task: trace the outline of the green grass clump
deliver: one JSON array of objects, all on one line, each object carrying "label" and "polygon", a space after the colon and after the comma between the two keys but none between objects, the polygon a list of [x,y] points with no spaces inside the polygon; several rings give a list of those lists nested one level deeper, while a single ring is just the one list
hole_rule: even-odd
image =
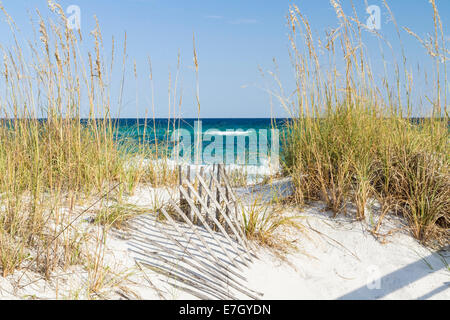
[{"label": "green grass clump", "polygon": [[256,197],[248,204],[241,204],[242,220],[242,228],[247,239],[253,240],[257,242],[261,245],[273,248],[283,252],[286,252],[294,246],[287,240],[286,233],[289,229],[301,230],[304,227],[298,222],[299,216],[289,216],[283,215],[283,209],[276,200],[265,203],[261,197]]},{"label": "green grass clump", "polygon": [[115,205],[101,209],[96,215],[94,221],[99,224],[118,229],[122,229],[126,227],[129,220],[136,216],[144,214],[149,212],[148,209],[128,204],[121,204]]},{"label": "green grass clump", "polygon": [[[106,62],[101,31],[98,24],[92,34],[92,42],[87,45],[89,51],[81,51],[85,41],[79,33],[69,29],[63,9],[57,4],[49,3],[53,22],[44,21],[39,12],[34,39],[28,39],[22,35],[12,19],[0,3],[0,9],[10,28],[12,46],[0,46],[2,61],[0,76],[0,173],[0,274],[6,276],[21,268],[32,269],[48,276],[57,268],[65,268],[80,261],[80,236],[74,220],[89,200],[101,198],[101,205],[112,197],[107,190],[114,192],[116,196],[133,191],[139,182],[145,181],[155,186],[164,181],[165,186],[176,180],[176,172],[167,166],[161,168],[152,164],[152,160],[165,156],[157,152],[144,143],[146,126],[140,134],[144,138],[133,145],[118,143],[116,122],[111,118],[111,103],[117,99],[111,95],[113,61]],[[123,54],[123,72],[125,72],[126,42],[125,38]],[[107,215],[104,221],[119,223],[119,220]],[[116,53],[113,45],[110,54],[112,61]],[[120,90],[118,99],[120,108],[123,94]],[[133,165],[134,159],[144,159],[137,165]],[[118,190],[109,190],[115,184]]]},{"label": "green grass clump", "polygon": [[[356,217],[363,220],[370,198],[379,200],[384,210],[398,213],[406,218],[413,234],[417,239],[430,244],[447,245],[450,241],[450,207],[449,140],[446,69],[448,53],[445,48],[445,40],[441,39],[442,25],[435,3],[431,1],[436,32],[432,41],[435,46],[430,54],[436,69],[434,86],[435,98],[431,101],[432,92],[427,97],[431,104],[428,117],[416,120],[411,119],[413,112],[413,83],[404,58],[404,77],[400,75],[401,66],[394,66],[394,85],[389,85],[393,75],[386,73],[380,82],[376,80],[361,36],[364,26],[355,15],[347,17],[338,1],[331,1],[340,22],[339,28],[328,33],[326,39],[314,39],[309,23],[297,7],[292,6],[288,20],[292,28],[290,36],[292,47],[291,55],[297,81],[295,99],[281,97],[280,101],[293,117],[287,124],[283,137],[283,151],[285,171],[293,177],[296,189],[295,196],[298,202],[303,203],[312,199],[325,201],[334,214],[345,213],[349,201],[356,204]],[[324,57],[328,57],[329,66],[321,67]],[[304,39],[303,45],[296,44],[298,38]],[[385,7],[391,12],[386,2]]]}]

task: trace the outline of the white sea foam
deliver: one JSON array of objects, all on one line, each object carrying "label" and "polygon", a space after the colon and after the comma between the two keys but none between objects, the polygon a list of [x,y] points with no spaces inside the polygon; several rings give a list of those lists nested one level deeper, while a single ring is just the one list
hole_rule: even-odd
[{"label": "white sea foam", "polygon": [[210,131],[206,131],[202,134],[212,135],[227,136],[246,136],[252,133],[249,131],[224,131],[216,130],[212,130]]}]

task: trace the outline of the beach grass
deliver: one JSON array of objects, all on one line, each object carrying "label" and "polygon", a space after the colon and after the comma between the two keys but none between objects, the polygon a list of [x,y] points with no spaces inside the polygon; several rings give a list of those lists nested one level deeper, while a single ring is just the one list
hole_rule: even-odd
[{"label": "beach grass", "polygon": [[[151,128],[141,127],[143,139],[129,143],[117,142],[117,125],[111,115],[111,106],[116,98],[121,106],[122,92],[116,97],[112,95],[110,86],[114,57],[119,55],[114,41],[107,60],[99,25],[91,34],[91,41],[82,38],[81,33],[68,28],[63,9],[57,4],[50,4],[53,19],[46,21],[37,10],[38,23],[33,23],[34,38],[24,36],[1,4],[0,9],[10,28],[11,46],[1,46],[2,63],[0,81],[0,185],[0,274],[6,276],[21,268],[44,274],[48,278],[54,270],[86,261],[80,251],[84,230],[79,230],[75,221],[84,210],[94,200],[102,213],[98,219],[106,223],[120,224],[114,216],[119,212],[121,196],[134,190],[139,183],[144,182],[153,186],[168,185],[176,180],[176,172],[167,165],[164,142],[150,146],[144,142],[146,134]],[[126,65],[126,36],[123,45],[123,73]],[[103,213],[113,200],[119,204],[113,209]],[[87,54],[82,53],[81,46],[90,48]],[[158,167],[152,161],[158,159]],[[98,260],[94,265],[98,269]]]},{"label": "beach grass", "polygon": [[[450,205],[449,140],[446,63],[448,56],[438,10],[434,1],[430,1],[430,9],[436,30],[429,40],[429,46],[409,29],[404,29],[407,34],[416,36],[428,50],[432,64],[436,68],[429,73],[434,74],[432,91],[414,101],[415,88],[412,73],[407,65],[407,56],[402,49],[401,65],[386,69],[378,81],[375,75],[380,72],[372,69],[371,62],[361,35],[364,32],[372,32],[374,37],[384,40],[378,32],[369,30],[359,20],[355,11],[347,16],[338,0],[330,2],[339,20],[339,27],[328,32],[325,38],[320,39],[313,34],[309,23],[297,6],[291,6],[288,18],[290,28],[291,56],[296,78],[296,88],[294,97],[278,95],[282,104],[293,117],[288,123],[282,138],[284,165],[285,172],[293,177],[295,185],[295,199],[299,204],[312,200],[323,200],[335,214],[347,213],[347,204],[351,201],[356,207],[356,218],[364,220],[370,199],[376,199],[381,203],[383,211],[403,216],[407,221],[413,236],[425,243],[440,246],[450,244]],[[425,115],[419,119],[412,119],[412,115],[421,110]],[[391,19],[400,33],[388,4],[384,2],[386,10],[392,14]],[[428,105],[418,105],[418,101],[429,101]]]},{"label": "beach grass", "polygon": [[254,196],[249,203],[241,204],[242,220],[243,230],[248,240],[256,241],[259,245],[274,249],[279,253],[286,253],[295,247],[289,242],[287,232],[301,232],[305,227],[299,222],[300,216],[287,216],[283,213],[285,209],[276,198],[269,201],[264,201],[261,196]]},{"label": "beach grass", "polygon": [[[39,19],[35,29],[35,37],[24,41],[13,20],[1,5],[0,8],[11,29],[11,47],[0,47],[3,62],[0,68],[0,217],[0,274],[7,277],[19,269],[34,271],[49,279],[54,271],[78,264],[84,266],[89,276],[89,294],[97,294],[109,281],[108,270],[103,267],[108,227],[122,228],[129,218],[142,213],[145,209],[127,204],[122,199],[142,184],[156,188],[176,185],[178,181],[177,167],[169,164],[169,140],[159,141],[150,146],[145,139],[147,132],[157,128],[142,127],[143,140],[117,143],[117,123],[111,116],[113,100],[122,105],[123,79],[118,98],[112,95],[110,86],[114,61],[122,59],[125,73],[127,51],[125,38],[120,53],[114,40],[107,59],[99,25],[91,34],[92,44],[75,31],[68,29],[63,10],[58,4],[51,4],[55,22],[46,22],[37,11]],[[296,6],[291,7],[288,18],[290,27],[291,55],[296,78],[295,98],[276,95],[292,117],[282,132],[284,171],[293,178],[295,189],[295,202],[302,204],[310,200],[323,200],[335,214],[345,213],[348,201],[356,204],[356,217],[364,220],[370,199],[377,199],[385,212],[400,214],[408,221],[412,235],[425,243],[444,245],[449,243],[450,210],[449,141],[447,102],[446,61],[448,54],[442,39],[441,23],[435,4],[431,1],[436,29],[429,52],[436,67],[434,98],[427,96],[432,106],[428,117],[412,122],[413,101],[409,99],[413,84],[407,68],[394,68],[393,85],[386,73],[381,88],[375,79],[360,36],[363,25],[356,16],[346,16],[338,1],[331,1],[342,24],[321,42],[314,38],[307,20]],[[277,231],[289,226],[300,228],[292,218],[287,218],[258,200],[243,209],[244,219],[243,228],[248,238],[270,246],[279,244]],[[76,221],[89,210],[96,212],[97,235],[93,239]],[[344,61],[344,69],[320,66],[322,51],[333,61]],[[247,185],[248,175],[244,170],[232,173],[233,186]],[[176,103],[169,106],[169,114],[174,114],[178,106],[177,83],[168,93]],[[200,110],[197,54],[194,50],[194,61],[197,78],[196,97],[198,114]],[[86,54],[79,49],[85,42],[92,49]],[[298,39],[304,39],[303,46],[298,45]],[[406,70],[404,75],[394,70]],[[153,77],[149,60],[151,82]]]}]

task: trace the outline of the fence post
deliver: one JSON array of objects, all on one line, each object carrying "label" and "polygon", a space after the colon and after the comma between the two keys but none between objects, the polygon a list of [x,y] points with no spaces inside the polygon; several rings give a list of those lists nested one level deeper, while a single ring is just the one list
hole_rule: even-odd
[{"label": "fence post", "polygon": [[[190,218],[193,223],[194,218],[191,206],[187,203],[187,199],[186,201],[187,213],[189,218]],[[191,168],[189,164],[187,167],[187,181],[191,182]],[[188,195],[188,198],[191,198],[190,190],[187,191]]]},{"label": "fence post", "polygon": [[[182,184],[182,167],[180,164],[178,167],[178,173],[179,180],[178,182],[180,187]],[[181,204],[183,199],[183,195],[180,190],[180,204]]]},{"label": "fence post", "polygon": [[[199,202],[198,207],[198,211],[199,209],[200,214],[202,214],[202,207],[200,203],[202,199],[203,195],[202,196],[203,189],[202,191],[202,186],[199,182],[198,185],[198,194],[200,198],[198,201]],[[205,213],[205,219],[208,224],[209,222],[208,215],[209,214]],[[199,173],[203,178],[203,167],[200,167],[200,171]],[[195,182],[195,179],[194,180]]]},{"label": "fence post", "polygon": [[[218,185],[216,187],[216,199],[218,204],[220,205],[220,188],[219,190],[220,184],[220,164],[217,164],[217,179]],[[216,208],[216,218],[219,219],[220,215],[220,213],[219,208]]]}]

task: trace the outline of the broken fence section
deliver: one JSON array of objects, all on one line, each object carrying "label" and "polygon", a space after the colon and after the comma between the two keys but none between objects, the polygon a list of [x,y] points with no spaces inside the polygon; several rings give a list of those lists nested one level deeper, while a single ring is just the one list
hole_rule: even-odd
[{"label": "broken fence section", "polygon": [[[201,299],[234,299],[245,298],[258,299],[263,295],[248,288],[245,284],[244,269],[248,267],[256,257],[242,229],[242,217],[238,206],[238,202],[223,166],[215,165],[212,171],[206,174],[202,168],[195,172],[188,166],[184,172],[180,165],[179,172],[178,199],[170,199],[168,205],[160,210],[160,217],[152,220],[149,216],[140,219],[141,224],[133,229],[136,231],[132,245],[139,267],[145,266],[157,273],[166,277],[168,282],[174,287],[194,295]],[[160,234],[161,238],[151,238],[155,231]],[[149,228],[153,228],[152,232],[146,232]]]}]

